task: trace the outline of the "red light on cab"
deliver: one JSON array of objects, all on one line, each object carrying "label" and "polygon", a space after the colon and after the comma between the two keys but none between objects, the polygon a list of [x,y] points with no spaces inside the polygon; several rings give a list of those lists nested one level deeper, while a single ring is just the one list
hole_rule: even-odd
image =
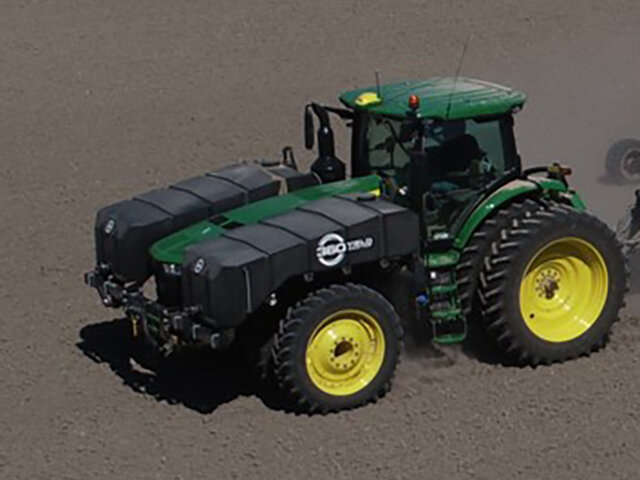
[{"label": "red light on cab", "polygon": [[420,105],[420,99],[417,95],[413,94],[409,96],[408,103],[410,108],[414,110],[418,109]]}]

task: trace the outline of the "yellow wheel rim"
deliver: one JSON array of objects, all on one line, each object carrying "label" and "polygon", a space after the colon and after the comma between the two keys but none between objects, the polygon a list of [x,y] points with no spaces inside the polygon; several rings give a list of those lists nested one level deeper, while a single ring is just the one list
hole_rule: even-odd
[{"label": "yellow wheel rim", "polygon": [[352,309],[339,311],[327,317],[316,327],[309,340],[306,352],[306,363],[308,375],[315,386],[327,394],[338,396],[351,395],[365,388],[377,375],[383,363],[385,351],[384,334],[377,320],[365,311]]},{"label": "yellow wheel rim", "polygon": [[606,264],[600,253],[591,243],[577,237],[565,237],[551,242],[541,249],[527,265],[520,287],[520,307],[523,318],[528,328],[538,337],[549,342],[564,342],[576,339],[592,327],[599,317],[606,302],[608,290],[608,274]]}]

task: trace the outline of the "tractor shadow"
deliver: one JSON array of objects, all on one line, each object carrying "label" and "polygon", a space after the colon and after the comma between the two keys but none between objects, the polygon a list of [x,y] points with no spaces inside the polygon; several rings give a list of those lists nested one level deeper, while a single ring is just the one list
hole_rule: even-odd
[{"label": "tractor shadow", "polygon": [[608,186],[622,186],[619,181],[617,181],[609,176],[605,174],[603,174],[596,179],[596,181],[600,184]]},{"label": "tractor shadow", "polygon": [[[232,349],[216,352],[209,350],[196,350],[182,352],[163,359],[151,358],[140,354],[131,339],[129,330],[130,325],[126,317],[87,325],[80,330],[77,346],[84,355],[96,363],[108,365],[111,371],[121,378],[122,382],[135,392],[172,405],[180,405],[203,414],[210,414],[222,405],[242,396],[256,396],[270,409],[288,412],[293,411],[276,389],[263,386],[259,381],[251,362],[237,350]],[[456,362],[457,355],[452,355],[445,347],[435,346],[432,340],[431,326],[427,321],[419,319],[413,301],[411,276],[403,271],[392,275],[382,284],[376,286],[393,304],[401,317],[405,333],[404,342],[404,354],[409,360],[414,359],[426,360],[429,367],[442,368],[453,366]],[[463,355],[485,363],[494,364],[501,363],[489,339],[473,328],[474,322],[470,322],[469,334],[461,349]]]},{"label": "tractor shadow", "polygon": [[242,396],[257,396],[268,407],[275,410],[283,410],[284,406],[275,393],[260,388],[256,376],[245,359],[238,352],[231,350],[216,352],[207,350],[182,352],[163,359],[152,359],[139,354],[130,338],[128,330],[131,326],[125,317],[86,326],[80,330],[80,340],[76,345],[88,358],[97,363],[106,363],[112,372],[122,379],[123,383],[137,393],[149,396],[172,405],[180,405],[203,414],[210,414],[220,406]]}]

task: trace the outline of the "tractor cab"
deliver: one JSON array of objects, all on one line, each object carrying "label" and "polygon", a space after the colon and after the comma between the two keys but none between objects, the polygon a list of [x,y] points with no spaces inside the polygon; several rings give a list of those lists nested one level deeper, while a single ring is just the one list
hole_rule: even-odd
[{"label": "tractor cab", "polygon": [[474,208],[489,192],[521,175],[521,166],[513,135],[513,114],[521,109],[526,99],[524,94],[508,88],[481,81],[461,78],[439,78],[431,80],[397,83],[345,92],[340,98],[346,110],[316,106],[307,109],[306,131],[307,147],[314,145],[310,122],[311,111],[315,111],[321,121],[318,133],[319,157],[311,168],[323,179],[331,180],[345,175],[345,168],[335,156],[327,112],[334,113],[349,121],[353,129],[351,149],[351,173],[354,177],[377,173],[383,180],[383,194],[393,201],[421,212],[429,241],[449,243]]}]

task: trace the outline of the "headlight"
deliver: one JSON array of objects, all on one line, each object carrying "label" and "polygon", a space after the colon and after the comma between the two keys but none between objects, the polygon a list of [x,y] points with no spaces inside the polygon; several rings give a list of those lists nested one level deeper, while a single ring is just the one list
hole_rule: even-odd
[{"label": "headlight", "polygon": [[165,274],[175,276],[180,276],[181,274],[181,269],[180,265],[176,264],[168,263],[163,263],[163,270]]}]

